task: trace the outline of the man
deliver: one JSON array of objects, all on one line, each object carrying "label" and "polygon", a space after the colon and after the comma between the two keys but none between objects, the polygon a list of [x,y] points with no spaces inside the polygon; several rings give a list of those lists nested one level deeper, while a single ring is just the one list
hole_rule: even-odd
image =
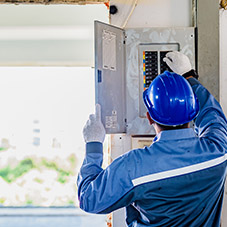
[{"label": "man", "polygon": [[[209,92],[195,79],[196,75],[187,57],[179,52],[172,52],[167,54],[165,60],[168,65],[175,73],[166,72],[158,76],[144,93],[144,101],[148,111],[147,115],[150,122],[155,127],[157,134],[151,146],[130,151],[113,161],[104,171],[101,167],[102,163],[102,145],[105,135],[105,131],[100,120],[100,106],[96,107],[96,115],[91,115],[84,129],[84,136],[86,144],[86,155],[78,177],[78,192],[81,208],[88,212],[100,214],[107,213],[125,206],[127,215],[126,221],[129,226],[145,226],[210,227],[220,226],[220,219],[224,190],[226,170],[227,132],[227,121],[219,104]],[[194,130],[189,127],[189,122],[194,119]],[[177,74],[185,76],[187,81]]]}]

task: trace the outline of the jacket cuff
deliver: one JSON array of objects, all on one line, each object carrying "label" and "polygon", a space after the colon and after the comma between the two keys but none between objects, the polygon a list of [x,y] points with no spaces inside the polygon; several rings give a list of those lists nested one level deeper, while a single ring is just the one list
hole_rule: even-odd
[{"label": "jacket cuff", "polygon": [[191,70],[188,72],[183,74],[182,76],[185,78],[190,77],[188,76],[192,76],[198,80],[198,76],[199,77],[197,73],[193,68],[192,70]]},{"label": "jacket cuff", "polygon": [[186,80],[190,83],[191,86],[198,84],[200,84],[198,80],[194,78],[190,78]]},{"label": "jacket cuff", "polygon": [[89,153],[103,153],[103,144],[100,142],[90,142],[86,143],[86,151],[87,155]]}]

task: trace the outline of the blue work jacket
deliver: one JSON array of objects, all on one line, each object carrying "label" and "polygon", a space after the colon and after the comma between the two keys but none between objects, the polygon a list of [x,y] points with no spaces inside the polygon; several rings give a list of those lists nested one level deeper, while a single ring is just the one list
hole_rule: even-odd
[{"label": "blue work jacket", "polygon": [[190,128],[175,130],[163,131],[156,136],[153,143],[148,147],[132,150],[116,159],[105,169],[101,168],[103,157],[103,148],[101,143],[93,142],[86,144],[86,155],[78,176],[78,193],[81,209],[93,213],[101,214],[111,212],[122,207],[126,207],[126,212],[127,216],[126,221],[128,226],[179,227],[216,227],[220,226],[220,220],[223,198],[226,172],[227,146],[227,121],[219,104],[211,94],[195,79],[193,78],[188,80],[197,96],[200,104],[200,111],[195,121],[195,129]]}]

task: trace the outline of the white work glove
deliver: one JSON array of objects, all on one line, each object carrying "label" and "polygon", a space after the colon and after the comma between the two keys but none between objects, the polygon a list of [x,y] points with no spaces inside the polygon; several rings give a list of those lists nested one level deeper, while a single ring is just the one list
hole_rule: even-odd
[{"label": "white work glove", "polygon": [[172,51],[174,52],[168,52],[163,60],[172,70],[174,72],[180,75],[182,75],[192,70],[192,67],[189,58],[185,55],[177,51]]},{"label": "white work glove", "polygon": [[96,110],[95,114],[91,114],[89,117],[89,119],[83,129],[83,133],[84,139],[86,143],[91,142],[98,142],[103,143],[105,138],[105,130],[103,125],[101,121],[101,108],[100,104],[96,104]]}]

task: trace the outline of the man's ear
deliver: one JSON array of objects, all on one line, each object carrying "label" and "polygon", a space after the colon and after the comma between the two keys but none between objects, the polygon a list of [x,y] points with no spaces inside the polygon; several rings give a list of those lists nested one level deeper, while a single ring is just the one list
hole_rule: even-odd
[{"label": "man's ear", "polygon": [[152,118],[150,116],[149,112],[147,112],[146,115],[149,121],[149,122],[151,126],[154,122]]}]

